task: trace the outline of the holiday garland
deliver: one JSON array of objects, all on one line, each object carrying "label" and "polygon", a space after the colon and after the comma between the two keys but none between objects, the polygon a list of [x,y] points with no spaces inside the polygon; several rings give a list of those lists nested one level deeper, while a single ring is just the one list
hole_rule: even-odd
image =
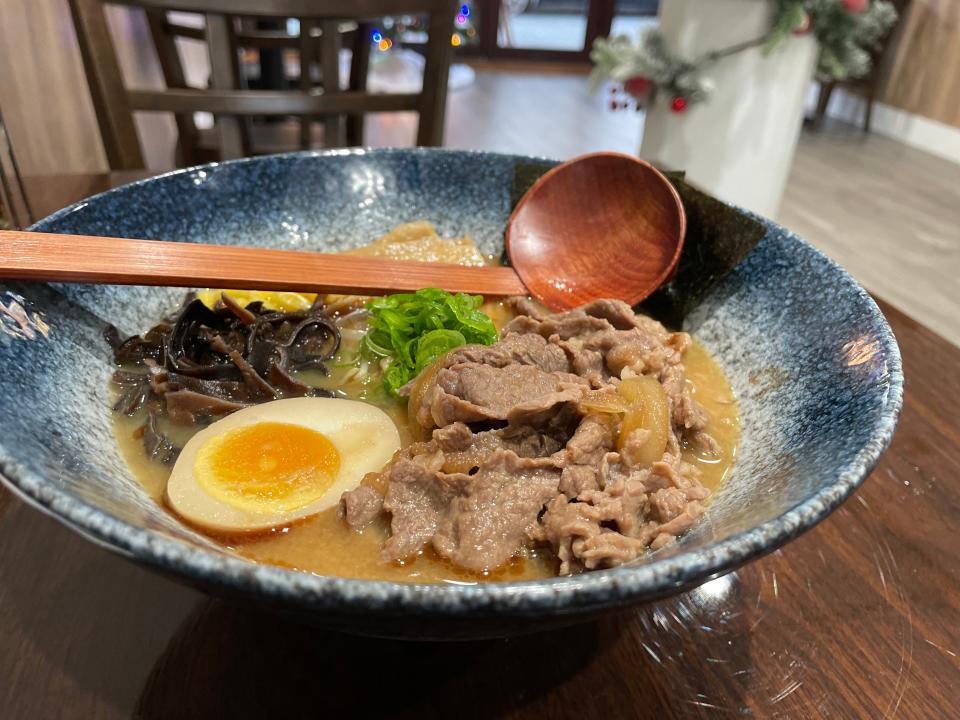
[{"label": "holiday garland", "polygon": [[648,105],[660,94],[668,95],[673,112],[682,113],[691,105],[707,98],[713,89],[713,83],[703,73],[706,68],[722,58],[756,47],[772,53],[788,36],[813,33],[821,47],[816,76],[821,81],[856,79],[869,72],[872,62],[870,52],[897,19],[897,12],[888,0],[765,0],[776,2],[777,8],[771,28],[766,35],[687,60],[671,52],[659,30],[651,29],[643,33],[636,43],[624,35],[595,40],[591,55],[594,66],[592,81],[595,85],[604,80],[613,80],[611,105],[616,109],[634,106],[639,109]]}]

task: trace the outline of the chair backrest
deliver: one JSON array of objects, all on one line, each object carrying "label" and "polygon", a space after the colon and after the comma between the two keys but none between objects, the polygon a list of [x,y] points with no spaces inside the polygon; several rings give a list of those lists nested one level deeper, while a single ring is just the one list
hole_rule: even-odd
[{"label": "chair backrest", "polygon": [[[180,133],[190,132],[191,123],[183,121],[196,112],[210,112],[217,118],[218,142],[223,160],[244,155],[243,118],[248,116],[357,117],[370,112],[418,111],[417,145],[441,145],[448,75],[452,52],[451,37],[455,4],[453,0],[69,0],[90,90],[109,163],[113,169],[139,169],[144,165],[132,113],[138,111],[171,112],[177,116]],[[232,26],[234,16],[251,17],[300,18],[302,27],[332,28],[340,20],[364,21],[400,14],[426,14],[428,18],[423,86],[420,93],[374,94],[353,86],[345,90],[330,84],[321,90],[304,81],[299,90],[248,90],[240,87],[237,59],[237,38]],[[106,3],[145,8],[168,87],[162,90],[126,88],[103,9]],[[176,68],[176,50],[169,33],[163,41],[162,25],[167,10],[203,13],[205,20],[204,34],[210,59],[210,89],[189,88]],[[336,50],[320,49],[318,55],[327,72],[335,72]],[[301,32],[301,52],[312,52],[310,34]],[[318,38],[333,45],[337,33],[327,31]],[[361,54],[353,65],[366,64],[366,57]]]},{"label": "chair backrest", "polygon": [[33,212],[24,185],[23,180],[3,118],[2,112],[0,112],[0,229],[19,228],[25,227],[33,222]]}]

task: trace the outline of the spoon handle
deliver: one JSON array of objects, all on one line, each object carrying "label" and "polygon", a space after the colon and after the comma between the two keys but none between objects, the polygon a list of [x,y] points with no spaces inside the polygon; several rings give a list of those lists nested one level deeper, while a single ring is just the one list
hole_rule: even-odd
[{"label": "spoon handle", "polygon": [[508,267],[470,267],[457,265],[394,260],[382,258],[259,248],[15,231],[0,231],[0,278],[36,281],[132,285],[151,285],[297,291],[344,294],[370,295],[432,287],[487,296],[526,295],[527,291],[514,270]]}]

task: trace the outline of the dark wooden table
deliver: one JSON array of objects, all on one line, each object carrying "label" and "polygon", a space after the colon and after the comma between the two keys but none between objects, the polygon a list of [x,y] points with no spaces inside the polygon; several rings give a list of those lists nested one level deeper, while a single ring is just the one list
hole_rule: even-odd
[{"label": "dark wooden table", "polygon": [[[0,489],[0,718],[275,718],[384,715],[388,717],[688,718],[757,717],[798,718],[960,718],[960,350],[892,307],[882,304],[902,347],[907,383],[903,415],[892,445],[862,489],[822,524],[777,552],[688,593],[573,629],[509,640],[445,645],[398,643],[348,637],[305,627],[238,604],[214,599],[147,572],[81,539]],[[27,185],[38,212],[45,213],[124,176],[30,180]]]}]

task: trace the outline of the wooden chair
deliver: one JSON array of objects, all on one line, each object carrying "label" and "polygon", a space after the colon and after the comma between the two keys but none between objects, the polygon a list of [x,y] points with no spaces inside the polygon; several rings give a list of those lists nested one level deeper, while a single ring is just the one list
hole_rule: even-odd
[{"label": "wooden chair", "polygon": [[[69,0],[91,93],[108,160],[112,169],[138,169],[145,166],[132,116],[135,111],[171,112],[176,116],[181,150],[197,146],[193,113],[206,111],[214,115],[220,159],[243,157],[251,152],[246,120],[254,116],[295,116],[301,119],[301,144],[309,134],[309,120],[323,118],[326,141],[340,140],[340,116],[346,116],[346,138],[359,144],[362,133],[362,115],[371,112],[418,111],[417,145],[440,145],[442,138],[455,3],[451,0]],[[369,49],[369,22],[393,14],[427,14],[429,19],[423,87],[420,93],[374,94],[364,90]],[[303,68],[299,90],[249,90],[242,86],[237,57],[238,48],[245,42],[270,43],[266,36],[254,37],[235,30],[234,17],[300,18],[302,31],[296,40]],[[161,91],[125,87],[104,12],[105,3],[145,8],[167,87]],[[165,15],[170,9],[204,14],[203,36],[210,57],[210,88],[188,88],[175,46],[175,35]],[[344,90],[339,87],[338,57],[340,37],[336,24],[346,20],[358,21],[350,85]],[[325,87],[315,88],[310,81],[309,64],[318,59]],[[278,45],[290,42],[288,37],[273,40]]]},{"label": "wooden chair", "polygon": [[[339,91],[339,51],[342,45],[351,48],[351,63],[347,90],[365,91],[370,53],[370,36],[374,26],[369,22],[351,22],[352,27],[344,31],[338,20],[317,21],[298,18],[301,34],[290,34],[285,30],[260,30],[261,19],[239,18],[231,26],[235,44],[238,48],[238,76],[242,88],[249,89],[249,83],[244,83],[243,50],[256,50],[260,57],[262,71],[264,55],[296,51],[299,55],[299,75],[295,84],[305,91],[318,87],[322,89],[332,78],[332,90]],[[172,39],[183,38],[205,42],[205,29],[201,26],[171,20],[164,10],[147,9],[147,18],[167,87],[186,87],[180,58]],[[208,134],[197,127],[191,113],[176,116],[179,131],[178,158],[186,166],[219,158],[217,143],[208,142]],[[358,114],[345,116],[329,115],[324,118],[324,147],[363,145],[364,117]],[[311,146],[311,127],[316,118],[302,115],[299,119],[299,147],[306,150]],[[241,127],[246,153],[258,152],[249,123],[245,122]],[[284,89],[289,79],[284,76],[275,87],[262,77],[256,89]],[[312,79],[314,67],[319,70],[320,81],[317,85]],[[272,20],[271,25],[286,25],[283,20]]]},{"label": "wooden chair", "polygon": [[871,129],[873,106],[881,85],[885,78],[884,65],[889,49],[895,45],[896,31],[904,18],[911,0],[893,0],[898,13],[898,20],[870,50],[871,62],[871,69],[864,77],[853,80],[820,82],[817,104],[812,119],[813,128],[817,129],[822,126],[830,99],[834,90],[838,87],[845,87],[864,97],[863,132],[868,134]]}]

